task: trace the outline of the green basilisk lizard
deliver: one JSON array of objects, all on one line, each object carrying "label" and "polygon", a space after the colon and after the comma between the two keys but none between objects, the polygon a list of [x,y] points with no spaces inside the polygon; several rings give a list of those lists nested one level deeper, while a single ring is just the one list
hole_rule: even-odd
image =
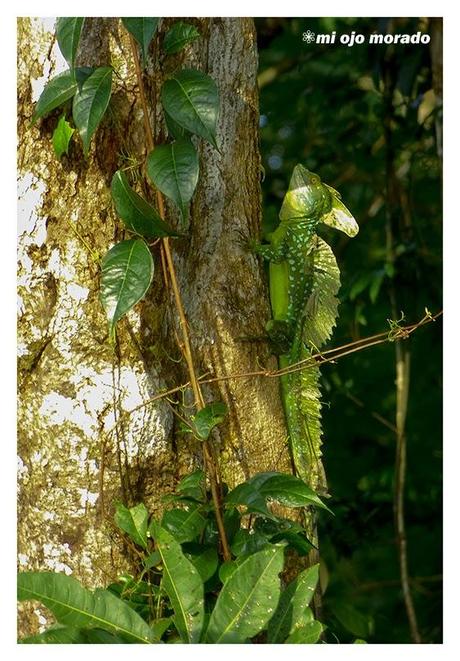
[{"label": "green basilisk lizard", "polygon": [[288,371],[281,378],[281,392],[295,472],[312,488],[320,492],[327,491],[321,461],[321,436],[319,370],[313,358],[303,370],[289,371],[289,367],[309,359],[330,337],[336,320],[338,303],[336,296],[340,286],[340,274],[332,249],[316,234],[320,222],[338,229],[353,237],[358,233],[358,224],[342,202],[340,194],[336,190],[321,182],[321,178],[301,165],[296,165],[279,214],[280,223],[269,237],[270,244],[251,243],[251,248],[269,262],[269,286],[273,319],[267,323],[266,330],[279,357],[279,367]]}]

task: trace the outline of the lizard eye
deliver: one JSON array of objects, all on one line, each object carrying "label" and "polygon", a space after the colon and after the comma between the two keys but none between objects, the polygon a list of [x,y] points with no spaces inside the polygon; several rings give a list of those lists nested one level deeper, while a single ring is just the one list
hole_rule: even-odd
[{"label": "lizard eye", "polygon": [[320,181],[319,177],[315,175],[311,177],[311,182],[313,185],[317,185]]}]

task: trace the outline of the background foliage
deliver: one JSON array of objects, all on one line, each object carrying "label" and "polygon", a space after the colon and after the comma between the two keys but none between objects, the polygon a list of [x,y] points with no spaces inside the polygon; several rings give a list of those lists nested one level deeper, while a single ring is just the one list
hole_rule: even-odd
[{"label": "background foliage", "polygon": [[[441,171],[439,138],[440,110],[433,88],[433,68],[429,45],[325,45],[302,43],[302,33],[308,29],[316,33],[385,32],[411,33],[433,29],[433,20],[356,18],[257,19],[260,65],[261,152],[266,176],[263,185],[265,232],[273,226],[293,166],[300,161],[338,190],[360,224],[360,235],[352,242],[324,229],[337,257],[342,275],[340,320],[333,339],[334,346],[385,330],[391,317],[390,290],[395,288],[399,308],[410,323],[423,318],[425,306],[434,313],[442,308],[442,280]],[[411,642],[401,593],[392,507],[396,434],[376,418],[376,414],[394,425],[395,411],[395,372],[394,345],[387,344],[345,357],[335,365],[323,367],[325,463],[335,518],[323,517],[320,523],[321,555],[325,564],[322,581],[328,583],[324,601],[324,620],[342,643],[361,637],[374,643]],[[412,367],[407,425],[408,467],[406,490],[406,520],[413,593],[423,642],[441,641],[441,521],[441,320],[416,332],[410,341]],[[389,166],[394,168],[398,189],[397,223],[394,232],[395,261],[388,260],[387,239],[388,209],[390,205]],[[396,86],[388,104],[384,76],[389,71]],[[385,139],[385,125],[391,136],[392,150],[390,154]]]}]

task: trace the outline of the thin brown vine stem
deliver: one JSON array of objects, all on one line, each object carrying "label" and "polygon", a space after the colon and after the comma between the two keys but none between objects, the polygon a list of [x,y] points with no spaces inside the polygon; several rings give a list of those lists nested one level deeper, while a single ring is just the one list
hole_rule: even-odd
[{"label": "thin brown vine stem", "polygon": [[[393,504],[402,593],[412,641],[419,644],[422,642],[410,583],[404,510],[404,495],[407,465],[407,448],[406,429],[407,407],[409,395],[410,369],[410,348],[397,342],[395,346],[396,398],[396,429],[395,478]],[[386,202],[386,252],[388,265],[395,266],[395,243],[407,238],[411,222],[411,216],[403,218],[403,227],[401,227],[400,211],[401,207],[401,187],[395,171],[395,162],[396,156],[393,138],[394,105],[394,93],[396,86],[396,75],[392,52],[388,49],[383,60],[383,133],[385,148],[386,188],[385,192]],[[393,317],[397,314],[398,302],[397,281],[393,277],[389,287],[389,295]]]},{"label": "thin brown vine stem", "polygon": [[[371,340],[383,338],[383,342],[399,339],[404,339],[418,328],[436,319],[443,314],[442,310],[434,315],[426,314],[419,322],[400,328],[396,331],[394,336],[390,339],[388,331],[369,336],[328,350],[316,353],[309,357],[299,362],[280,371],[280,374],[289,373],[289,369],[292,367],[299,369],[302,365],[310,363],[312,359],[321,358],[327,355],[347,348],[364,344],[363,349],[374,344]],[[347,351],[339,356],[347,355]]]},{"label": "thin brown vine stem", "polygon": [[[270,378],[279,378],[281,370],[257,370],[259,371],[246,372],[207,378],[203,376],[198,377],[198,381],[201,385],[236,379],[257,377]],[[332,362],[347,355],[390,341],[387,332],[367,337],[360,340],[360,346],[356,346],[350,350],[338,353],[329,359],[315,361],[315,365],[321,365],[325,363]],[[128,416],[156,401],[167,397],[180,391],[190,386],[190,381],[178,386],[176,386],[163,392],[161,392],[125,413]],[[355,341],[330,350],[321,354],[315,354],[308,359],[309,362],[314,358],[320,357],[326,353],[335,352],[339,352],[342,348],[358,344]],[[419,322],[406,327],[411,329],[412,332],[428,322],[423,323]],[[363,345],[362,343],[365,339],[369,340],[375,337],[383,338]],[[435,320],[444,313],[440,310],[436,315],[432,315],[431,320]],[[406,335],[402,335],[391,341],[398,342],[406,338]],[[115,426],[107,431],[108,435],[115,430]],[[308,365],[304,365],[296,369],[308,369]]]},{"label": "thin brown vine stem", "polygon": [[[196,406],[198,410],[204,409],[205,403],[196,374],[189,336],[188,327],[170,248],[169,238],[165,236],[162,240],[163,252],[179,318],[183,342],[181,348],[185,358]],[[208,470],[216,519],[224,560],[230,560],[231,556],[221,512],[221,499],[219,495],[219,482],[215,463],[212,454],[209,442],[205,441],[203,445],[205,466]],[[139,90],[139,96],[143,112],[144,128],[149,152],[154,151],[155,145],[153,133],[149,120],[148,109],[136,42],[131,34],[129,34],[130,43]],[[156,195],[159,215],[164,221],[165,217],[164,201],[161,192],[156,188]],[[167,280],[165,276],[165,284]]]}]

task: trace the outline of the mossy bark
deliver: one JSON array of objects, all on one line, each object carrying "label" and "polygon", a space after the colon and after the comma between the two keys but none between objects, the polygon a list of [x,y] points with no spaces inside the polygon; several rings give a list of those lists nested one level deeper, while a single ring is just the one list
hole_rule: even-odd
[{"label": "mossy bark", "polygon": [[[109,345],[103,311],[99,301],[99,257],[124,234],[111,204],[109,184],[115,169],[131,164],[142,174],[146,147],[129,42],[118,21],[111,19],[88,19],[78,58],[80,65],[113,65],[117,72],[110,109],[85,160],[78,138],[59,162],[52,151],[51,134],[61,110],[31,126],[32,109],[45,81],[65,68],[53,36],[53,21],[24,18],[18,20],[19,332],[19,370],[18,441],[19,467],[19,565],[22,570],[49,569],[73,574],[89,587],[106,584],[122,571],[132,570],[132,559],[111,522],[116,499],[131,505],[142,500],[155,512],[161,508],[160,496],[172,488],[178,476],[201,462],[200,448],[178,434],[171,407],[165,400],[148,401],[163,388],[183,384],[189,379],[175,338],[180,332],[171,292],[164,283],[157,245],[152,248],[157,266],[152,290],[119,327],[117,347]],[[166,59],[157,46],[172,19],[164,20],[145,75],[156,140],[165,140],[166,132],[157,102],[162,81],[173,66],[194,66],[212,75],[220,90],[221,106],[218,133],[219,151],[197,140],[200,156],[200,182],[191,206],[187,239],[173,243],[174,258],[189,325],[193,352],[199,374],[219,377],[277,366],[265,343],[243,341],[244,336],[261,336],[270,309],[261,266],[242,246],[241,237],[260,233],[260,160],[258,149],[257,57],[254,27],[251,19],[193,19],[202,37],[174,58]],[[224,380],[205,388],[206,400],[225,400],[230,410],[229,420],[212,439],[226,480],[231,486],[259,470],[290,470],[277,380],[247,377]],[[21,609],[20,634],[34,633],[47,617],[45,610],[28,604]],[[168,205],[168,221],[178,225],[177,213]],[[183,392],[179,401],[190,404],[189,392]]]}]

